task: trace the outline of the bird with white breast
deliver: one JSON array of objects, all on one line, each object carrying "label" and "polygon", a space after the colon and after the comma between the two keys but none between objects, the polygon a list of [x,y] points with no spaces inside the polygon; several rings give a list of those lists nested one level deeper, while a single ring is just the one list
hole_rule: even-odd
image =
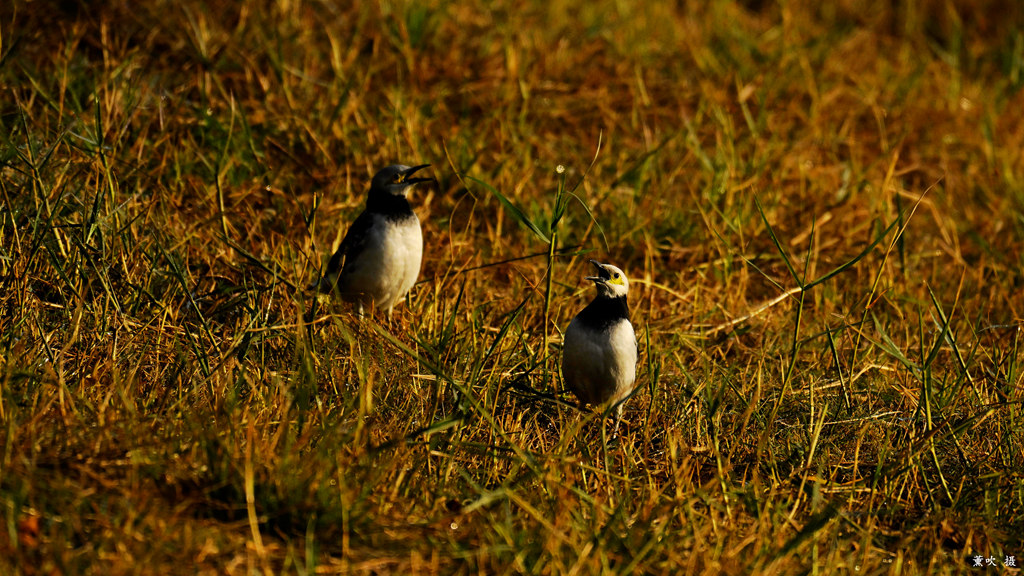
[{"label": "bird with white breast", "polygon": [[351,225],[339,247],[332,257],[320,282],[320,292],[337,294],[347,301],[356,302],[360,316],[367,309],[387,310],[389,317],[394,306],[406,296],[418,279],[421,267],[423,251],[423,239],[420,223],[407,198],[407,194],[415,184],[432,181],[434,178],[412,177],[414,173],[430,165],[408,166],[397,164],[382,169],[372,179],[364,210]]},{"label": "bird with white breast", "polygon": [[562,365],[562,372],[566,386],[579,400],[581,408],[586,405],[615,405],[616,429],[621,418],[623,401],[632,393],[635,381],[638,346],[633,326],[630,321],[627,299],[630,284],[623,271],[612,265],[591,260],[597,275],[585,277],[594,283],[597,293],[593,301],[574,317],[564,335]]}]

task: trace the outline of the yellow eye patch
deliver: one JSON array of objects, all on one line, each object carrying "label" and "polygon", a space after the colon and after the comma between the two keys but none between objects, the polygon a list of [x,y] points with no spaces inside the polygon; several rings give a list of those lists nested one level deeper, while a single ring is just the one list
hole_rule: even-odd
[{"label": "yellow eye patch", "polygon": [[607,283],[617,285],[624,285],[624,280],[623,275],[618,273],[614,273],[611,279],[608,280]]}]

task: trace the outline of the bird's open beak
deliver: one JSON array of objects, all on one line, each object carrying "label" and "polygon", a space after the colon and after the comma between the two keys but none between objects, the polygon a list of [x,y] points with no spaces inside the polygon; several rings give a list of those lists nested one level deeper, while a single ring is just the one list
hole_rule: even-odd
[{"label": "bird's open beak", "polygon": [[597,270],[597,276],[587,276],[585,279],[602,284],[611,279],[611,273],[606,269],[604,265],[594,260],[588,260]]},{"label": "bird's open beak", "polygon": [[412,174],[422,169],[430,166],[430,164],[425,164],[421,165],[415,166],[408,169],[402,173],[403,177],[403,183],[410,185],[422,182],[428,182],[436,180],[432,177],[422,178],[409,178]]}]

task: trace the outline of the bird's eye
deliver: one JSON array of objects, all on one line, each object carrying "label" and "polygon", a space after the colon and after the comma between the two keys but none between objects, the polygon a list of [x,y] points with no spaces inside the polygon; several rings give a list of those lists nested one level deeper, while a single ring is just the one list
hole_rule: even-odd
[{"label": "bird's eye", "polygon": [[398,183],[402,182],[403,178],[401,174],[397,174],[393,177],[392,182],[394,183]]},{"label": "bird's eye", "polygon": [[617,279],[621,276],[620,275],[619,273],[615,273],[614,276],[615,279]]}]

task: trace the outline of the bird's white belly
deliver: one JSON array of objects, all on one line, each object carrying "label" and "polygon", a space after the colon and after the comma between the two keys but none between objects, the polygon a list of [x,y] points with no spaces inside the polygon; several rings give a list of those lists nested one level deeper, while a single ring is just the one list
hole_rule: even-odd
[{"label": "bird's white belly", "polygon": [[563,353],[563,374],[567,387],[583,401],[596,405],[621,400],[631,392],[635,381],[637,354],[637,348],[634,329],[628,321],[622,321],[603,331],[588,330],[574,320],[566,331]]},{"label": "bird's white belly", "polygon": [[380,309],[389,310],[409,292],[419,276],[422,258],[422,232],[418,220],[413,219],[398,225],[380,219],[371,229],[371,236],[366,243],[363,250],[354,261],[346,263],[342,278],[342,292],[350,299],[357,300]]}]

